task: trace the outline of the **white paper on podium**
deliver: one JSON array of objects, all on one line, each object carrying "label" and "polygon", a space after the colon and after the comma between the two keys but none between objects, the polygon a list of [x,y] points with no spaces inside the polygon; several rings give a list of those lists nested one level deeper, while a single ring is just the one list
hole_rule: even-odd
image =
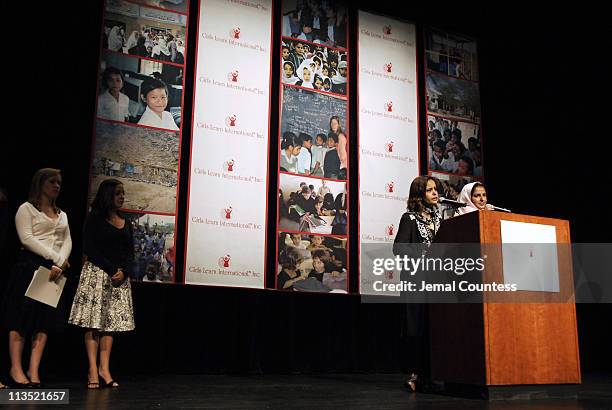
[{"label": "white paper on podium", "polygon": [[56,308],[62,293],[67,278],[62,274],[56,281],[49,280],[50,270],[42,266],[40,266],[35,272],[33,277],[26,291],[25,296]]},{"label": "white paper on podium", "polygon": [[556,226],[538,224],[501,220],[501,235],[504,284],[517,284],[517,290],[551,292],[559,292],[559,273],[556,243]]}]

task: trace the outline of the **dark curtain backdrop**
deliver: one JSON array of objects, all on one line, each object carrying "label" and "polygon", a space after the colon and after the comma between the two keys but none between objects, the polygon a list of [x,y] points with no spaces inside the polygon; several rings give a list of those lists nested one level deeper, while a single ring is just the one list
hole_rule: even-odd
[{"label": "dark curtain backdrop", "polygon": [[[609,242],[610,232],[604,229],[598,199],[610,184],[610,168],[604,164],[608,122],[601,90],[608,80],[609,66],[604,65],[604,37],[596,32],[607,25],[593,22],[594,11],[561,10],[562,17],[551,18],[548,10],[501,9],[496,5],[475,10],[460,6],[418,5],[397,9],[399,3],[390,1],[362,3],[360,7],[417,23],[419,32],[425,24],[476,37],[479,43],[481,96],[483,111],[484,164],[490,201],[515,212],[570,219],[573,242]],[[112,361],[117,373],[182,372],[187,373],[398,372],[419,366],[414,343],[400,337],[401,306],[361,304],[358,296],[284,294],[279,292],[147,284],[134,284],[137,331],[118,337]],[[9,223],[18,205],[26,199],[31,176],[41,166],[62,168],[64,176],[60,205],[69,215],[74,243],[72,265],[79,265],[82,222],[85,216],[102,9],[101,1],[64,3],[46,2],[26,8],[14,2],[4,14],[17,17],[10,23],[20,42],[11,41],[2,60],[6,69],[4,133],[2,140],[0,186],[9,193]],[[582,364],[584,372],[612,370],[609,349],[612,342],[609,331],[610,306],[602,305],[577,305]],[[80,332],[72,328],[50,339],[42,368],[48,373],[85,375],[86,361]],[[179,219],[185,218],[191,115],[185,115],[182,154]],[[351,130],[356,131],[355,33],[356,11],[360,4],[351,4]],[[2,285],[19,247],[12,224],[2,240]],[[187,76],[193,76],[197,6],[191,6]],[[8,369],[7,336],[0,337],[0,372]],[[277,152],[278,113],[272,109],[271,152]],[[278,66],[273,66],[272,108],[278,103]],[[356,149],[352,148],[351,190],[357,190]],[[269,247],[273,249],[275,204],[270,205]],[[185,114],[190,113],[193,89],[188,80],[185,92]],[[356,289],[355,257],[351,259],[352,289]],[[356,249],[356,223],[352,223],[351,248]],[[182,253],[183,231],[179,225],[178,251]],[[66,292],[72,295],[77,283],[72,278]],[[270,170],[277,169],[276,156],[271,156]],[[276,3],[276,22],[280,17],[280,0]],[[424,90],[421,82],[421,109],[424,105]],[[274,55],[278,55],[279,42],[275,40]],[[426,121],[421,112],[422,136]],[[278,39],[278,23],[273,36]],[[425,166],[424,151],[420,161]],[[275,184],[274,172],[269,179]]]}]

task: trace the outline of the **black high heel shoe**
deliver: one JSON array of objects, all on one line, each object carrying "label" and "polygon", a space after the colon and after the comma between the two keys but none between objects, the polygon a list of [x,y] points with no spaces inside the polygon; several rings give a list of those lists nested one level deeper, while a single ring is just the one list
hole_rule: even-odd
[{"label": "black high heel shoe", "polygon": [[24,383],[20,383],[14,380],[12,376],[10,376],[10,379],[8,383],[7,383],[10,388],[15,389],[31,389],[31,382],[29,381]]},{"label": "black high heel shoe", "polygon": [[109,388],[115,388],[119,387],[119,383],[113,380],[107,382],[105,378],[103,376],[99,375],[100,383],[100,387]]}]

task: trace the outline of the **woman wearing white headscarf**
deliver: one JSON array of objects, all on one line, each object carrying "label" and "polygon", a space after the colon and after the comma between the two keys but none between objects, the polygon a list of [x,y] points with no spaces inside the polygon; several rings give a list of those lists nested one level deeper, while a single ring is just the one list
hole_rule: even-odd
[{"label": "woman wearing white headscarf", "polygon": [[479,182],[465,184],[458,197],[458,201],[466,204],[466,206],[458,208],[455,212],[455,216],[461,215],[480,210],[492,210],[491,206],[487,204],[487,197],[486,190],[483,184]]},{"label": "woman wearing white headscarf", "polygon": [[300,78],[295,75],[295,68],[292,62],[287,60],[283,62],[282,78],[282,82],[285,84],[295,85],[299,80],[300,82]]},{"label": "woman wearing white headscarf", "polygon": [[307,88],[314,88],[312,82],[314,78],[314,73],[310,66],[313,62],[310,58],[302,62],[298,69],[296,74],[301,79],[295,84]]},{"label": "woman wearing white headscarf", "polygon": [[136,46],[138,42],[138,39],[140,36],[139,32],[136,30],[134,30],[131,34],[127,41],[126,46],[126,50],[128,50]]},{"label": "woman wearing white headscarf", "polygon": [[166,40],[162,37],[160,37],[158,41],[157,45],[154,46],[152,52],[152,58],[157,59],[163,61],[169,61],[170,59],[170,51],[167,46]]},{"label": "woman wearing white headscarf", "polygon": [[113,51],[117,51],[121,52],[123,47],[124,39],[121,33],[121,28],[118,26],[114,26],[111,30],[109,34],[108,43],[108,48]]}]

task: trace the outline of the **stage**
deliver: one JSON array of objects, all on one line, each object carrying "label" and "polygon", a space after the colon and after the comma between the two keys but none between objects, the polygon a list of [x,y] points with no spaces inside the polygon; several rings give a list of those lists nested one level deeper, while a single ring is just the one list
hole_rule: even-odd
[{"label": "stage", "polygon": [[534,394],[531,399],[503,400],[490,401],[479,399],[469,399],[436,394],[409,393],[402,385],[404,376],[400,374],[328,374],[293,375],[242,376],[214,375],[198,375],[116,376],[123,386],[114,389],[86,390],[84,381],[70,380],[54,380],[49,382],[45,388],[70,388],[70,404],[61,408],[98,409],[173,408],[256,409],[285,409],[289,408],[316,409],[334,408],[355,409],[536,409],[542,410],[563,409],[607,409],[612,407],[612,374],[599,374],[587,375],[580,386],[566,386],[569,394],[576,394],[576,398],[546,398],[544,393]]}]

